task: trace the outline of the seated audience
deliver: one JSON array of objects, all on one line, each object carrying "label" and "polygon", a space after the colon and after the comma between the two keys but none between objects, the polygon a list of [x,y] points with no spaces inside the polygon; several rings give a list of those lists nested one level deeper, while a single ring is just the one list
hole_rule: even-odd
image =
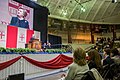
[{"label": "seated audience", "polygon": [[120,64],[120,55],[118,50],[116,49],[118,48],[114,48],[113,50],[112,48],[111,57],[112,55],[111,59],[113,59],[116,64]]},{"label": "seated audience", "polygon": [[43,49],[51,49],[51,43],[50,43],[47,41],[48,42],[43,44]]},{"label": "seated audience", "polygon": [[50,49],[51,47],[51,43],[48,42],[47,44],[47,48]]},{"label": "seated audience", "polygon": [[107,65],[108,64],[109,65],[115,62],[111,59],[110,54],[111,53],[110,48],[106,48],[104,51],[103,56],[104,54],[103,65]]},{"label": "seated audience", "polygon": [[97,50],[93,49],[89,51],[88,54],[89,58],[88,63],[88,65],[90,69],[95,68],[99,71],[101,68],[101,59],[100,55]]},{"label": "seated audience", "polygon": [[45,42],[43,45],[43,49],[46,49],[47,44]]},{"label": "seated audience", "polygon": [[86,58],[86,55],[84,50],[80,48],[78,48],[74,51],[73,58],[73,63],[69,66],[67,75],[65,76],[64,80],[81,80],[81,79],[85,73],[89,71],[89,68],[85,58]]}]

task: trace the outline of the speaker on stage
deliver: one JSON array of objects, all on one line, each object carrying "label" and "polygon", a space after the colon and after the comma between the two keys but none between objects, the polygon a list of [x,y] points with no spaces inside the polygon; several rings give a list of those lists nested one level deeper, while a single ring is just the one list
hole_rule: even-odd
[{"label": "speaker on stage", "polygon": [[24,80],[24,73],[20,73],[20,74],[9,75],[7,79],[8,80]]}]

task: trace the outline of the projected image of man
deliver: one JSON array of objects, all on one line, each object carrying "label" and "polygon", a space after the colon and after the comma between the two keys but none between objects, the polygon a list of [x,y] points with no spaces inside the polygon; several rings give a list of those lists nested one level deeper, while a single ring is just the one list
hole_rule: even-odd
[{"label": "projected image of man", "polygon": [[29,29],[29,22],[25,19],[27,15],[27,11],[25,9],[21,8],[19,8],[17,13],[17,17],[12,17],[10,24],[11,25],[23,28]]}]

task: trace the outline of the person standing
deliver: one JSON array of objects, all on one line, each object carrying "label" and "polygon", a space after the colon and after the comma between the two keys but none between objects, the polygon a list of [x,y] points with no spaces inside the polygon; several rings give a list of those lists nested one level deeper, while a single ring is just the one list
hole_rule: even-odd
[{"label": "person standing", "polygon": [[10,25],[19,27],[29,29],[29,22],[25,19],[27,15],[27,11],[25,9],[21,8],[19,8],[17,13],[17,17],[12,17],[10,24]]}]

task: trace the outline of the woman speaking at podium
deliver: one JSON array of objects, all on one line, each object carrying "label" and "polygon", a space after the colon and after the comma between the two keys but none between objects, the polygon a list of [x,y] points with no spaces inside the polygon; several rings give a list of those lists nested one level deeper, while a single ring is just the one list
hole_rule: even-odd
[{"label": "woman speaking at podium", "polygon": [[29,22],[26,20],[25,19],[27,15],[27,11],[25,9],[21,8],[19,8],[17,13],[17,17],[12,17],[10,24],[11,25],[23,28],[29,29]]}]

